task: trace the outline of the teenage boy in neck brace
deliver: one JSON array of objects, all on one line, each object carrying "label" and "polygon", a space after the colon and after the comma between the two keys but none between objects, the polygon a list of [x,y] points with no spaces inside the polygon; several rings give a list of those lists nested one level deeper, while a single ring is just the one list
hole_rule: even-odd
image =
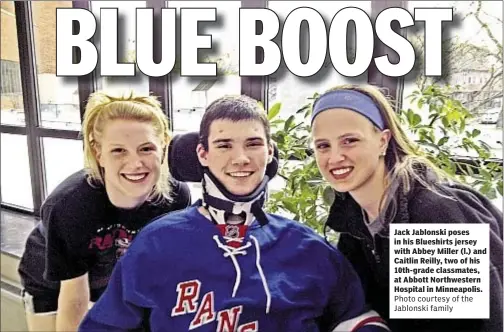
[{"label": "teenage boy in neck brace", "polygon": [[[245,96],[226,96],[215,101],[206,110],[194,145],[178,143],[180,150],[171,145],[170,162],[195,160],[194,165],[184,165],[183,171],[200,168],[202,173],[203,198],[187,209],[161,217],[143,230],[117,265],[108,288],[101,299],[93,307],[80,326],[80,331],[122,331],[145,328],[155,331],[354,331],[390,331],[379,316],[366,307],[361,283],[356,273],[340,252],[302,223],[262,211],[268,182],[276,173],[278,165],[270,135],[270,128],[265,113],[257,101]],[[172,163],[172,174],[177,171]]]}]

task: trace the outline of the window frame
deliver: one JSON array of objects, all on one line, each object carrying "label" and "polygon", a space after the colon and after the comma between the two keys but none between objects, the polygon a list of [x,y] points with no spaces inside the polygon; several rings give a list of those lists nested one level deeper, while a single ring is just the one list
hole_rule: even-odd
[{"label": "window frame", "polygon": [[[23,135],[27,136],[28,150],[28,155],[33,203],[33,209],[7,203],[1,200],[1,207],[11,210],[38,216],[40,208],[47,194],[45,165],[42,138],[46,137],[55,138],[81,140],[80,131],[46,128],[41,126],[39,94],[38,89],[38,81],[36,69],[35,47],[32,15],[33,11],[31,2],[14,1],[18,46],[21,81],[21,91],[23,98],[23,106],[25,118],[25,126],[20,126],[0,124],[0,132],[5,133]],[[96,90],[95,86],[94,72],[86,76],[78,77],[79,108],[81,121],[82,122],[86,101],[91,93]],[[89,9],[89,1],[72,1],[73,8]],[[77,52],[73,55],[79,60]],[[76,23],[74,29],[78,28]]]},{"label": "window frame", "polygon": [[[25,126],[20,126],[0,124],[0,133],[27,135],[30,174],[32,187],[33,210],[5,203],[0,199],[2,208],[8,209],[39,216],[39,211],[46,194],[46,175],[42,137],[70,139],[81,139],[79,131],[55,129],[41,127],[39,95],[36,67],[32,9],[31,2],[14,1],[19,53],[19,62],[21,77],[21,91],[23,98],[25,121]],[[149,77],[149,90],[158,97],[173,130],[173,111],[171,74],[161,77]],[[403,78],[389,77],[380,73],[372,61],[368,71],[368,83],[378,85],[385,89],[395,100],[399,108],[401,104],[404,84]],[[241,76],[241,93],[261,101],[268,110],[268,77],[251,77]],[[95,71],[86,76],[78,77],[78,87],[80,116],[82,121],[87,100],[92,93],[97,90],[98,75]],[[386,8],[395,7],[407,8],[408,0],[371,0],[371,18],[373,22],[378,14]],[[160,25],[160,10],[169,4],[164,0],[146,0],[146,6],[155,10],[154,24]],[[268,8],[268,0],[241,0],[241,8]],[[390,50],[377,38],[375,42],[374,56],[387,54]],[[91,10],[91,1],[72,1],[73,8],[79,8]],[[154,44],[154,57],[159,61],[161,57],[161,50],[159,42]],[[397,60],[395,52],[391,52],[392,61]],[[404,35],[406,31],[400,31],[396,25],[395,31]],[[258,60],[264,55],[258,50],[257,56]],[[160,40],[160,33],[155,33],[154,38]],[[74,55],[79,61],[79,55],[77,51]]]}]

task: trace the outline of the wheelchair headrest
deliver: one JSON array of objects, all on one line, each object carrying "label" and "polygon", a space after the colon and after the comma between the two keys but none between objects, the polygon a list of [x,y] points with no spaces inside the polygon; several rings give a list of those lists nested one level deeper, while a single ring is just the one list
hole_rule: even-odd
[{"label": "wheelchair headrest", "polygon": [[[170,173],[176,180],[184,182],[201,182],[203,178],[203,167],[200,163],[197,154],[196,149],[199,142],[199,132],[188,132],[190,133],[179,134],[173,137],[169,145],[168,152],[168,162]],[[270,180],[275,176],[278,170],[278,150],[275,144],[273,144],[274,150],[272,162],[267,165],[266,174]]]}]

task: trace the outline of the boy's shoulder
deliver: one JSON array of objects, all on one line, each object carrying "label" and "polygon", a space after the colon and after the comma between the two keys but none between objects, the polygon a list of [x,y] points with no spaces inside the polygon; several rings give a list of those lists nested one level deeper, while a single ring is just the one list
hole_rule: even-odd
[{"label": "boy's shoulder", "polygon": [[309,239],[315,241],[320,242],[326,245],[327,243],[323,237],[319,234],[312,228],[305,224],[301,221],[297,221],[277,214],[267,213],[270,226],[272,229],[281,232],[289,232],[290,236],[294,236],[298,238]]},{"label": "boy's shoulder", "polygon": [[142,231],[144,233],[153,233],[161,231],[168,230],[185,229],[191,227],[190,221],[194,219],[200,217],[196,214],[198,214],[197,207],[191,206],[184,209],[172,211],[163,214],[157,217],[145,227]]},{"label": "boy's shoulder", "polygon": [[185,209],[168,212],[154,219],[139,232],[133,241],[125,256],[130,257],[127,259],[136,259],[142,257],[142,254],[148,252],[153,261],[160,260],[164,261],[173,255],[166,256],[165,252],[175,252],[179,251],[180,247],[192,243],[191,238],[194,234],[196,226],[194,222],[194,218],[198,218],[198,214],[197,207],[192,206]]}]

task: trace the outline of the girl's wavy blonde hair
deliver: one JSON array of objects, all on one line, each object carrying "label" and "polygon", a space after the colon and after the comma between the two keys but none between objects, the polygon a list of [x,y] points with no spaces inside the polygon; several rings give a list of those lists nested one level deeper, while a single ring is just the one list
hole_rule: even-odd
[{"label": "girl's wavy blonde hair", "polygon": [[163,155],[162,156],[159,178],[152,191],[149,200],[166,198],[169,199],[171,188],[169,181],[170,177],[167,158],[167,149],[171,139],[167,118],[161,109],[161,105],[157,98],[149,95],[145,96],[136,96],[133,92],[119,96],[113,96],[104,91],[97,91],[91,95],[87,103],[82,126],[82,134],[84,145],[84,165],[88,175],[88,181],[93,187],[97,184],[105,186],[104,169],[100,166],[96,157],[96,150],[100,148],[100,142],[104,129],[109,121],[114,120],[130,120],[144,123],[148,123],[152,125],[162,144]]},{"label": "girl's wavy blonde hair", "polygon": [[[389,205],[386,209],[387,219],[392,220],[397,211],[396,190],[402,189],[403,193],[406,194],[410,191],[414,182],[418,183],[422,186],[440,195],[445,196],[433,185],[437,182],[442,181],[452,181],[454,178],[439,168],[433,163],[425,157],[418,146],[410,140],[400,125],[397,113],[394,109],[394,102],[388,97],[377,87],[370,85],[357,85],[347,84],[333,87],[325,92],[340,90],[353,90],[364,94],[370,97],[379,109],[385,125],[385,128],[390,130],[391,136],[387,148],[385,156],[385,164],[387,172],[387,176],[386,181],[387,185],[383,196],[380,202],[381,207],[387,197],[390,199]],[[379,131],[379,129],[375,127],[375,130]]]}]

